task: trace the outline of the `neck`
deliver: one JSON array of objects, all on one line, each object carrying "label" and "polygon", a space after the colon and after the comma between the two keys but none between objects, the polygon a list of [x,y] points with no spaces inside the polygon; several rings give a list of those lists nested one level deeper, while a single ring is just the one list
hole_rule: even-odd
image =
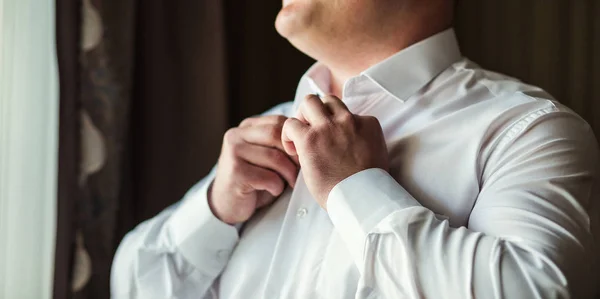
[{"label": "neck", "polygon": [[332,94],[341,99],[342,99],[343,93],[343,86],[348,79],[352,77],[351,76],[339,74],[340,73],[334,73],[333,69],[330,70],[331,74],[331,80],[330,85],[331,83],[330,90],[331,94]]},{"label": "neck", "polygon": [[330,92],[334,95],[342,99],[344,85],[347,80],[358,75],[363,71],[410,46],[451,27],[450,23],[446,23],[438,26],[432,26],[432,24],[420,24],[412,26],[414,28],[402,28],[402,31],[392,35],[394,37],[380,42],[374,41],[362,45],[356,48],[362,49],[359,52],[353,51],[346,55],[336,55],[331,59],[320,59],[329,69],[331,74]]}]

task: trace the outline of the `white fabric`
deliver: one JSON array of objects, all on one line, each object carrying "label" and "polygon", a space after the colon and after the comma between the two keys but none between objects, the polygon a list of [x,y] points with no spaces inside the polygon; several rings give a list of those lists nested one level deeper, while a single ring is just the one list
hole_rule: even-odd
[{"label": "white fabric", "polygon": [[[590,127],[575,114],[555,101],[540,89],[483,69],[460,56],[453,30],[447,30],[393,56],[347,82],[344,87],[343,100],[353,113],[376,116],[382,125],[392,163],[390,174],[378,169],[365,170],[342,181],[329,193],[328,213],[319,207],[309,193],[301,174],[294,190],[289,189],[271,206],[258,212],[240,231],[217,220],[207,205],[207,189],[213,177],[213,173],[192,188],[181,202],[142,224],[126,236],[117,253],[112,272],[112,297],[117,298],[535,298],[588,298],[594,285],[592,236],[598,229],[597,190],[593,190],[599,162],[597,146]],[[327,93],[329,84],[329,71],[318,63],[301,80],[295,102],[276,107],[267,113],[294,116],[297,104],[308,93]]]},{"label": "white fabric", "polygon": [[0,299],[47,299],[52,298],[56,225],[58,139],[58,75],[55,46],[55,0],[0,0]]}]

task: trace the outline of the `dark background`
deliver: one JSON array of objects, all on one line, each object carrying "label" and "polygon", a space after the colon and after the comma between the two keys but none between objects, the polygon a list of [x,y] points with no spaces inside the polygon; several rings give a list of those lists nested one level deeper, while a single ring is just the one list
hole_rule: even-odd
[{"label": "dark background", "polygon": [[[185,191],[206,174],[216,161],[224,131],[246,117],[260,113],[276,104],[293,99],[297,82],[313,61],[296,50],[277,34],[273,24],[282,1],[216,0],[148,0],[140,1],[104,0],[57,0],[57,43],[61,84],[61,120],[60,137],[58,225],[55,282],[55,298],[108,298],[109,275],[113,254],[125,233],[181,198]],[[462,0],[457,11],[456,28],[463,54],[487,68],[502,72],[543,87],[584,117],[599,132],[600,128],[600,83],[600,48],[600,0],[514,0],[492,1]],[[101,170],[90,175],[86,184],[78,185],[79,161],[88,154],[79,147],[82,137],[79,113],[88,113],[103,137],[107,155],[105,164]],[[82,274],[73,270],[82,261],[74,256],[76,251],[91,256],[91,278],[82,289],[71,290],[71,279]],[[91,31],[89,10],[97,11],[103,31],[102,40],[92,49],[80,49],[79,44]],[[81,245],[74,242],[77,233],[82,237]]]}]

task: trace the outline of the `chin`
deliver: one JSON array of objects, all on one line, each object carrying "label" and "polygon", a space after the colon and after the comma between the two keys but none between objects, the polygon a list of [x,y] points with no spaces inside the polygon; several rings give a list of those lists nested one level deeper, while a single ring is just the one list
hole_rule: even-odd
[{"label": "chin", "polygon": [[310,22],[310,13],[306,3],[303,3],[287,1],[277,16],[275,23],[275,27],[279,34],[285,38],[289,39],[301,32],[305,30],[308,26]]},{"label": "chin", "polygon": [[[316,60],[319,58],[315,56],[319,47],[314,47],[319,44],[315,42],[321,34],[319,28],[319,13],[323,11],[323,7],[318,1],[300,0],[289,0],[284,2],[284,6],[278,14],[275,24],[276,29],[280,35],[288,40],[295,48]],[[334,0],[325,0],[329,2]]]}]

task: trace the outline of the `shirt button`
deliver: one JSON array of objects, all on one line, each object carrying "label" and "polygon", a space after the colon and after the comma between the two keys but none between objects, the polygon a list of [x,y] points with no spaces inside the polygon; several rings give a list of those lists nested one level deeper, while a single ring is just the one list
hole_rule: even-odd
[{"label": "shirt button", "polygon": [[228,250],[220,250],[217,252],[217,256],[218,260],[224,263],[226,263],[228,261],[229,257],[230,254]]},{"label": "shirt button", "polygon": [[300,208],[297,212],[297,214],[296,214],[298,218],[304,218],[307,214],[308,212],[306,208]]}]

